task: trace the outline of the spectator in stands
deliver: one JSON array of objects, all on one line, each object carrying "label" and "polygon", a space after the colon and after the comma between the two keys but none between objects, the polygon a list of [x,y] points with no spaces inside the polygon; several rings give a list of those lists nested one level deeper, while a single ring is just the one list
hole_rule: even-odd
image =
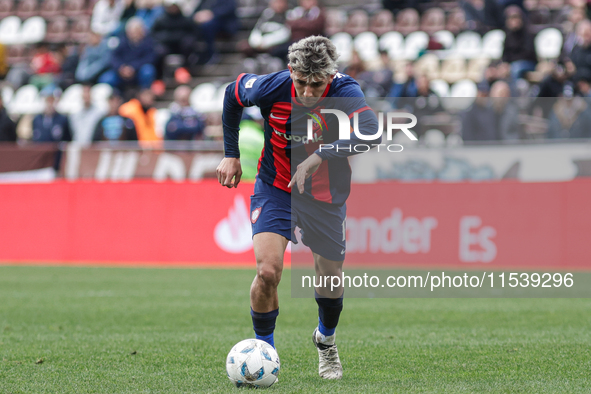
[{"label": "spectator in stands", "polygon": [[546,77],[540,82],[539,89],[538,97],[556,97],[560,96],[563,91],[564,86],[565,82],[568,78],[564,63],[556,63],[552,69],[552,73]]},{"label": "spectator in stands", "polygon": [[4,109],[3,100],[0,94],[0,142],[15,142],[17,139],[16,129],[16,125],[14,121],[9,117],[5,108]]},{"label": "spectator in stands", "polygon": [[69,118],[70,124],[70,128],[72,131],[73,141],[83,145],[89,145],[92,141],[94,132],[98,122],[104,115],[104,111],[93,104],[91,98],[91,89],[92,85],[86,83],[82,88],[82,98],[83,106],[81,110],[75,113],[72,113]]},{"label": "spectator in stands", "polygon": [[426,2],[425,0],[382,0],[382,4],[383,8],[391,11],[395,15],[401,10],[408,8],[413,8],[419,10],[420,4]]},{"label": "spectator in stands", "polygon": [[156,123],[155,119],[157,110],[154,107],[154,95],[150,89],[143,89],[138,93],[137,97],[122,105],[119,109],[119,114],[123,117],[129,118],[133,121],[139,142],[145,145],[152,145],[160,140],[156,133]]},{"label": "spectator in stands", "polygon": [[114,90],[108,100],[109,112],[97,123],[92,140],[93,142],[110,141],[137,140],[137,136],[133,120],[120,115],[119,112],[122,102],[122,98],[118,92]]},{"label": "spectator in stands", "polygon": [[484,0],[482,6],[476,5],[474,1],[462,0],[460,4],[465,13],[466,19],[470,28],[473,30],[480,30],[488,28],[502,28],[504,24],[503,12],[505,7],[511,1],[489,0]]},{"label": "spectator in stands", "polygon": [[512,105],[511,98],[511,92],[509,84],[504,81],[500,80],[497,81],[491,86],[490,91],[491,105],[496,115],[496,123],[497,135],[499,139],[508,141],[520,139],[521,131],[519,121],[519,107],[516,105]]},{"label": "spectator in stands", "polygon": [[155,22],[164,12],[164,8],[162,4],[162,0],[135,0],[134,4],[136,9],[135,16],[139,17],[143,22],[147,30],[151,30]]},{"label": "spectator in stands", "polygon": [[96,33],[105,36],[115,34],[120,25],[120,21],[127,4],[131,2],[131,0],[98,0],[93,9],[91,20],[91,30]]},{"label": "spectator in stands", "polygon": [[319,6],[317,0],[299,0],[299,6],[291,10],[287,14],[287,24],[291,31],[291,35],[290,42],[295,42],[306,37],[314,35],[325,35],[325,30],[326,18],[323,10]]},{"label": "spectator in stands", "polygon": [[577,25],[578,44],[573,49],[570,58],[577,72],[581,72],[584,70],[591,71],[591,20],[585,19]]},{"label": "spectator in stands", "polygon": [[174,95],[174,102],[169,105],[171,116],[165,127],[165,140],[188,140],[203,139],[203,133],[206,123],[205,117],[197,112],[190,106],[189,99],[191,92],[191,88],[185,85],[176,88]]},{"label": "spectator in stands", "polygon": [[357,80],[359,79],[361,75],[367,72],[365,65],[359,54],[356,50],[353,50],[351,54],[351,58],[348,65],[344,68],[343,73],[348,75]]},{"label": "spectator in stands", "polygon": [[586,98],[591,97],[591,73],[586,71],[585,72],[581,72],[576,75],[575,78],[577,90],[579,95]]},{"label": "spectator in stands", "polygon": [[62,90],[64,90],[71,85],[75,83],[75,73],[78,65],[80,53],[79,54],[78,45],[69,44],[67,45],[61,45],[56,53],[56,57],[58,58],[61,65],[61,73],[56,77],[55,82]]},{"label": "spectator in stands", "polygon": [[390,92],[393,82],[393,72],[389,65],[390,61],[387,51],[380,51],[381,67],[371,72],[370,77],[366,82],[365,93],[367,97],[385,97]]},{"label": "spectator in stands", "polygon": [[570,85],[566,85],[562,95],[556,102],[549,117],[547,138],[591,138],[591,129],[589,126],[591,123],[591,111],[588,104],[584,98],[578,97],[573,97],[574,91]]},{"label": "spectator in stands", "polygon": [[382,61],[381,68],[371,71],[368,70],[364,62],[359,55],[357,51],[353,51],[350,62],[343,71],[346,74],[356,79],[366,96],[371,97],[384,97],[390,92],[392,81],[393,73],[389,67],[389,60],[387,52],[381,52],[381,59]]},{"label": "spectator in stands", "polygon": [[569,76],[563,63],[556,63],[552,70],[551,74],[545,77],[538,86],[539,91],[535,100],[533,101],[532,106],[536,115],[547,118],[556,100],[555,98],[561,96]]},{"label": "spectator in stands", "polygon": [[489,105],[488,96],[489,90],[487,84],[478,84],[478,90],[476,99],[470,108],[461,115],[461,130],[463,141],[493,141],[498,139],[496,123],[496,115],[494,109]]},{"label": "spectator in stands", "polygon": [[59,96],[59,90],[55,89],[52,87],[48,87],[42,91],[42,95],[45,96],[45,108],[43,113],[36,115],[33,121],[33,127],[32,140],[36,142],[50,142],[71,141],[72,138],[67,117],[59,113],[57,113],[55,107],[56,101]]},{"label": "spectator in stands", "polygon": [[61,56],[54,51],[52,51],[47,43],[42,42],[38,44],[30,64],[32,74],[29,79],[29,83],[34,85],[39,88],[43,88],[48,85],[54,82],[54,77],[61,72]]},{"label": "spectator in stands", "polygon": [[165,11],[155,22],[152,28],[152,34],[154,39],[157,43],[158,64],[161,72],[163,67],[164,58],[168,55],[173,54],[179,54],[184,56],[186,62],[194,50],[195,42],[195,24],[190,18],[185,16],[181,13],[179,0],[165,0]]},{"label": "spectator in stands", "polygon": [[498,74],[498,68],[497,68],[499,64],[498,62],[492,61],[484,70],[482,82],[483,82],[487,83],[489,87],[495,82],[499,79]]},{"label": "spectator in stands", "polygon": [[445,29],[449,31],[453,34],[456,35],[463,31],[467,29],[469,24],[466,20],[466,16],[464,11],[458,7],[451,10],[448,15]]},{"label": "spectator in stands", "polygon": [[505,10],[506,21],[505,19],[505,29],[506,37],[504,43],[504,48],[502,58],[503,61],[510,64],[511,70],[511,77],[513,84],[517,79],[525,77],[525,72],[534,71],[537,61],[534,43],[534,36],[529,30],[529,26],[525,19],[525,15],[520,7],[512,5]]},{"label": "spectator in stands", "polygon": [[406,80],[404,83],[398,83],[393,85],[388,96],[393,98],[392,103],[395,108],[400,108],[400,104],[398,98],[415,97],[417,96],[417,86],[414,74],[414,64],[411,62],[407,62],[405,66]]},{"label": "spectator in stands", "polygon": [[577,28],[580,22],[585,19],[585,8],[572,8],[569,12],[568,17],[568,21],[564,22],[562,26],[563,28],[564,40],[562,49],[561,58],[570,58],[572,51],[579,41],[577,33]]},{"label": "spectator in stands", "polygon": [[276,57],[282,58],[286,55],[291,34],[290,30],[286,25],[286,15],[289,5],[287,0],[270,0],[269,7],[264,10],[250,34],[248,40],[244,41],[239,44],[241,51],[245,53],[248,57],[253,57],[261,53],[268,53]]},{"label": "spectator in stands", "polygon": [[198,62],[201,64],[214,64],[218,62],[219,58],[215,50],[215,40],[218,34],[223,33],[232,35],[237,31],[239,23],[236,13],[236,4],[235,0],[202,0],[193,13],[193,19],[198,27],[198,33],[199,39],[205,43],[206,49],[200,54]]},{"label": "spectator in stands", "polygon": [[35,49],[30,46],[24,46],[21,58],[10,66],[6,75],[5,81],[15,90],[27,83],[29,79],[32,74],[32,67],[31,62],[27,59]]},{"label": "spectator in stands", "polygon": [[426,74],[421,74],[416,77],[416,99],[407,100],[407,109],[412,113],[416,115],[419,120],[423,116],[431,115],[443,111],[440,98],[430,87],[430,81]]},{"label": "spectator in stands", "polygon": [[103,40],[100,34],[89,32],[87,38],[87,44],[82,53],[77,67],[75,73],[75,80],[82,83],[95,83],[103,72],[109,67],[111,60],[111,52],[107,44],[107,40]]},{"label": "spectator in stands", "polygon": [[508,63],[504,63],[500,60],[494,60],[485,68],[482,81],[483,83],[487,83],[490,88],[495,81],[502,80],[509,83],[511,82],[510,75],[510,66]]},{"label": "spectator in stands", "polygon": [[154,80],[156,76],[154,43],[151,36],[147,34],[144,26],[142,20],[136,17],[132,17],[126,24],[125,29],[125,35],[121,37],[119,45],[114,49],[111,59],[111,69],[104,73],[99,78],[99,82],[103,83],[107,83],[114,87],[120,87],[120,85],[138,85],[142,88],[149,88]]}]

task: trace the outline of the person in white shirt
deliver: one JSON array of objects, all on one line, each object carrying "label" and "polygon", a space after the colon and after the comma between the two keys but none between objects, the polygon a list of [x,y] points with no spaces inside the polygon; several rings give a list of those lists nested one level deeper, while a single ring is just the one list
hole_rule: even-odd
[{"label": "person in white shirt", "polygon": [[73,142],[83,145],[88,145],[92,143],[93,136],[97,125],[104,115],[106,111],[95,106],[91,100],[91,85],[89,84],[83,86],[82,97],[83,107],[80,111],[73,113],[69,116],[70,129],[72,130],[73,138]]},{"label": "person in white shirt", "polygon": [[99,0],[95,5],[93,9],[91,21],[91,30],[94,32],[103,36],[112,34],[114,32],[119,28],[121,18],[129,0]]}]

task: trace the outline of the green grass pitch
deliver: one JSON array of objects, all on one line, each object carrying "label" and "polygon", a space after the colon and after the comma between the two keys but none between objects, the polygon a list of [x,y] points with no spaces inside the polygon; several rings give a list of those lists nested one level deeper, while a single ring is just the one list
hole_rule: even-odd
[{"label": "green grass pitch", "polygon": [[[16,267],[0,266],[0,393],[237,393],[246,391],[232,386],[225,373],[225,355],[237,341],[254,336],[250,322],[248,290],[254,270],[234,269],[152,269],[61,267]],[[279,393],[591,393],[591,299],[346,299],[337,338],[344,369],[342,381],[322,381],[317,374],[317,353],[310,340],[317,318],[314,299],[290,299],[290,278],[286,271],[280,289],[280,312],[275,342],[282,362],[279,382],[267,391]]]}]

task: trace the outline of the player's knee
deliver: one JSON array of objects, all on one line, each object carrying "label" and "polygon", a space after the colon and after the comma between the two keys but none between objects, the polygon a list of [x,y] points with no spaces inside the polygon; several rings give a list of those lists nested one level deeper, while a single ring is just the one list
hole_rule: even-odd
[{"label": "player's knee", "polygon": [[267,264],[261,264],[257,269],[257,278],[261,281],[264,286],[271,288],[276,288],[280,282],[281,276],[281,268],[275,265]]},{"label": "player's knee", "polygon": [[318,275],[325,276],[342,276],[342,262],[332,261],[321,258],[315,261],[315,270]]},{"label": "player's knee", "polygon": [[324,277],[341,277],[342,275],[342,269],[320,269],[316,271],[319,276]]}]

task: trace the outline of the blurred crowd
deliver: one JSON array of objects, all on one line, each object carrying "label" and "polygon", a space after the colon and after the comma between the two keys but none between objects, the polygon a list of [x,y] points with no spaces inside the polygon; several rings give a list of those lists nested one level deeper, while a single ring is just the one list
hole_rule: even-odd
[{"label": "blurred crowd", "polygon": [[[185,85],[178,86],[174,92],[174,100],[169,107],[169,117],[165,125],[163,137],[159,136],[156,129],[156,117],[157,110],[154,106],[155,96],[151,89],[140,89],[135,96],[126,102],[118,90],[113,90],[108,99],[108,107],[104,109],[97,107],[91,100],[91,84],[83,84],[82,89],[82,109],[67,115],[61,114],[56,109],[56,104],[59,97],[59,90],[46,90],[42,92],[45,104],[43,112],[32,117],[22,116],[18,126],[29,130],[20,134],[30,134],[30,140],[34,142],[51,142],[72,141],[85,146],[95,142],[139,141],[144,146],[152,146],[163,139],[168,140],[203,140],[207,122],[206,117],[192,108],[189,103],[191,88]],[[8,115],[0,99],[0,141],[17,141],[17,125]]]},{"label": "blurred crowd", "polygon": [[[420,116],[426,116],[430,125],[440,124],[443,134],[457,133],[466,141],[515,140],[533,138],[590,138],[591,130],[586,123],[591,117],[591,55],[591,25],[585,0],[464,0],[457,2],[429,2],[422,0],[384,0],[380,3],[357,4],[341,9],[337,0],[323,6],[318,0],[269,0],[259,9],[256,1],[212,0],[98,0],[92,7],[89,26],[81,41],[43,42],[22,48],[22,52],[8,64],[8,49],[0,43],[0,77],[15,90],[28,83],[39,88],[45,104],[44,112],[35,116],[13,119],[0,102],[0,141],[27,139],[34,141],[74,141],[86,144],[98,141],[138,140],[142,142],[185,139],[220,138],[220,133],[206,133],[207,126],[219,127],[219,116],[200,114],[190,102],[192,76],[207,76],[207,67],[220,64],[217,41],[230,38],[236,53],[242,54],[242,60],[233,64],[236,72],[268,73],[284,69],[289,44],[307,36],[319,34],[331,37],[338,32],[347,32],[353,37],[367,31],[374,32],[378,38],[394,30],[406,36],[415,31],[425,31],[430,37],[415,59],[395,59],[387,48],[379,47],[379,56],[369,62],[353,50],[349,60],[341,65],[341,71],[355,77],[368,97],[383,97],[388,107],[409,110]],[[476,98],[470,107],[452,116],[444,101],[451,100],[434,87],[434,74],[424,67],[425,58],[449,49],[436,32],[444,30],[455,36],[468,30],[482,35],[494,29],[503,30],[505,36],[500,59],[486,60],[473,76]],[[553,59],[542,59],[534,43],[537,34],[546,27],[558,28],[562,36],[562,51]],[[56,106],[60,93],[73,84],[83,84],[82,108],[74,113],[60,114]],[[157,102],[167,90],[175,89],[172,103],[167,103],[169,117],[161,131],[156,130]],[[96,108],[91,99],[91,87],[99,82],[113,87],[107,108]],[[235,38],[246,20],[253,20],[247,35]],[[245,4],[259,11],[245,16]],[[529,99],[518,102],[510,97]],[[164,83],[169,75],[173,83]],[[417,135],[427,130],[419,127]],[[454,123],[459,127],[444,127]]]}]

